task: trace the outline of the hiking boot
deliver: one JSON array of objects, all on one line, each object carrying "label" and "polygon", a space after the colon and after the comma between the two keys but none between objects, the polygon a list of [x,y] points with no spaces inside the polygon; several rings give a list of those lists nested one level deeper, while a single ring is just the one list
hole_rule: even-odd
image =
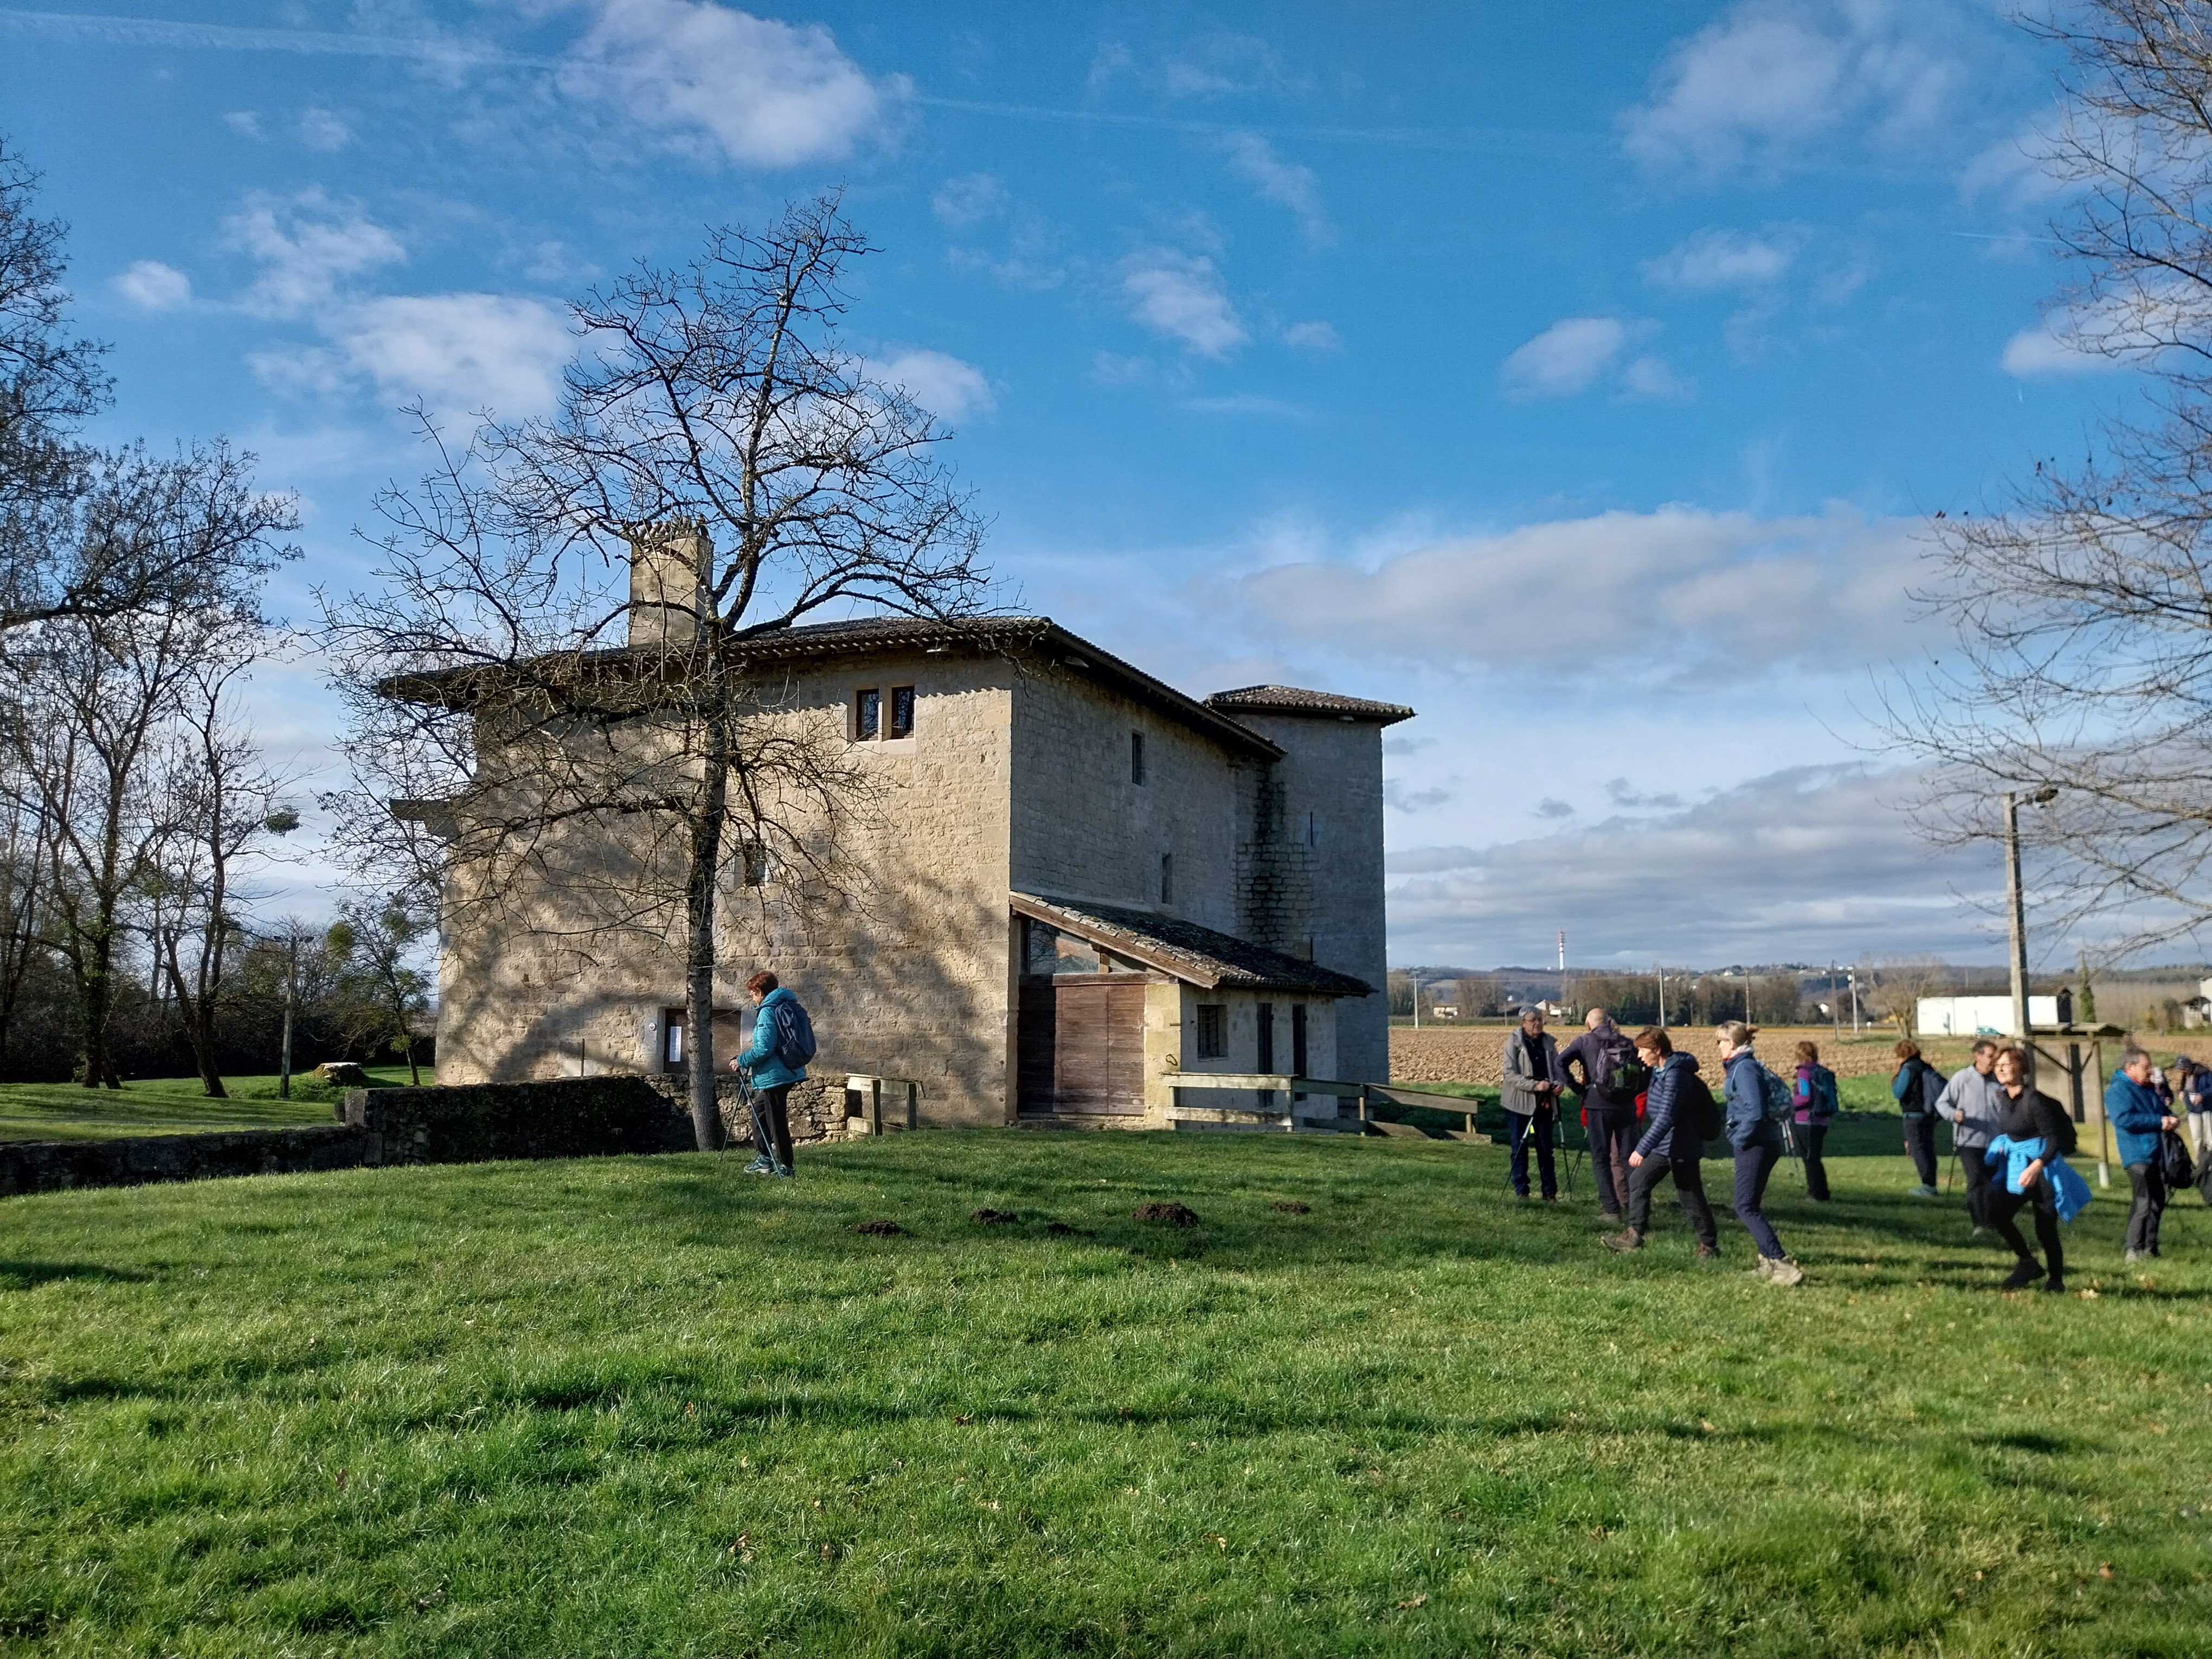
[{"label": "hiking boot", "polygon": [[1641,1249],[1643,1244],[1642,1234],[1633,1229],[1626,1229],[1619,1233],[1601,1235],[1600,1242],[1607,1248],[1618,1252],[1632,1252]]},{"label": "hiking boot", "polygon": [[1908,1196],[1922,1199],[1935,1199],[1940,1197],[1940,1193],[1936,1187],[1925,1184],[1918,1184],[1909,1189]]},{"label": "hiking boot", "polygon": [[771,1173],[775,1167],[773,1160],[764,1153],[756,1156],[744,1169],[742,1172],[749,1174],[763,1175]]},{"label": "hiking boot", "polygon": [[2063,1279],[2047,1279],[2041,1288],[2045,1292],[2063,1294],[2066,1292],[2066,1286]]},{"label": "hiking boot", "polygon": [[1558,1194],[1554,1193],[1544,1193],[1542,1196],[1542,1201],[1546,1203],[1554,1203],[1558,1201]]},{"label": "hiking boot", "polygon": [[1752,1273],[1764,1281],[1772,1279],[1774,1261],[1761,1255],[1756,1257]]},{"label": "hiking boot", "polygon": [[1622,1224],[1624,1218],[1619,1210],[1601,1209],[1598,1218],[1601,1224]]},{"label": "hiking boot", "polygon": [[2130,1249],[2124,1252],[2124,1261],[2131,1264],[2148,1259],[2148,1253],[2141,1249]]},{"label": "hiking boot", "polygon": [[2032,1260],[2023,1260],[2019,1261],[2003,1283],[2002,1288],[2008,1290],[2023,1289],[2045,1277],[2045,1269],[2039,1263]]},{"label": "hiking boot", "polygon": [[1771,1259],[1766,1276],[1770,1282],[1784,1286],[1792,1286],[1802,1282],[1804,1276],[1802,1267],[1789,1257]]},{"label": "hiking boot", "polygon": [[775,1163],[771,1164],[769,1174],[775,1177],[787,1180],[795,1178],[795,1172],[791,1164]]},{"label": "hiking boot", "polygon": [[1693,1259],[1698,1261],[1715,1260],[1718,1258],[1719,1253],[1715,1246],[1700,1243],[1696,1248]]}]

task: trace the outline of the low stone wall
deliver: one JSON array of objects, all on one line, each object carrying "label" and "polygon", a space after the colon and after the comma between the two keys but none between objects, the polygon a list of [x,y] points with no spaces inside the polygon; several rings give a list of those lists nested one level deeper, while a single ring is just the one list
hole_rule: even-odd
[{"label": "low stone wall", "polygon": [[346,1122],[366,1133],[362,1163],[372,1164],[450,1163],[665,1152],[692,1150],[696,1144],[687,1108],[646,1077],[608,1076],[514,1084],[349,1090],[343,1103]]},{"label": "low stone wall", "polygon": [[331,1127],[138,1137],[106,1140],[0,1143],[0,1197],[79,1187],[106,1187],[349,1168],[363,1163],[364,1133],[356,1127]]}]

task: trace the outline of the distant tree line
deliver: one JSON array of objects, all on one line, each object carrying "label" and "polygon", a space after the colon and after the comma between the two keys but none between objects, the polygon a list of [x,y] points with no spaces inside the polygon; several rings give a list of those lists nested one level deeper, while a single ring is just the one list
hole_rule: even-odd
[{"label": "distant tree line", "polygon": [[[101,345],[71,335],[66,325],[64,227],[34,213],[36,176],[0,137],[0,1077],[118,1086],[124,1076],[197,1072],[210,1095],[222,1096],[225,1071],[274,1069],[295,942],[253,921],[252,878],[300,819],[243,717],[241,694],[255,669],[279,650],[282,635],[260,610],[265,578],[298,550],[286,539],[299,524],[292,499],[257,486],[252,458],[219,439],[158,454],[142,444],[106,451],[81,442],[77,428],[111,398]],[[410,916],[381,908],[357,913],[298,951],[294,1053],[302,1062],[390,1042],[426,1000],[419,974],[395,991],[380,949],[422,931]]]}]

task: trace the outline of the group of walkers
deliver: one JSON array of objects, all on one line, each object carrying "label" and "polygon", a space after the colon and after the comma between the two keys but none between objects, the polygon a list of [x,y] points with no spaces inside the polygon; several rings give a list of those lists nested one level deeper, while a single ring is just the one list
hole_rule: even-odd
[{"label": "group of walkers", "polygon": [[[1771,1073],[1754,1054],[1755,1027],[1725,1021],[1712,1034],[1721,1089],[1717,1099],[1694,1055],[1676,1050],[1667,1030],[1650,1026],[1626,1036],[1601,1008],[1589,1011],[1583,1032],[1560,1048],[1532,1007],[1504,1043],[1503,1102],[1510,1124],[1510,1180],[1519,1198],[1529,1199],[1532,1152],[1542,1200],[1557,1201],[1556,1126],[1568,1095],[1580,1100],[1603,1221],[1621,1224],[1601,1241],[1616,1252],[1641,1249],[1650,1230],[1652,1194],[1662,1179],[1670,1179],[1702,1260],[1719,1255],[1717,1229],[1704,1187],[1702,1162],[1708,1144],[1724,1136],[1734,1160],[1734,1212],[1757,1249],[1756,1273],[1766,1281],[1794,1286],[1803,1276],[1762,1208],[1770,1176],[1787,1149],[1802,1156],[1808,1199],[1830,1201],[1823,1144],[1839,1105],[1837,1082],[1811,1041],[1797,1042],[1792,1076]],[[1970,1064],[1946,1079],[1910,1041],[1899,1042],[1893,1092],[1904,1115],[1904,1142],[1918,1178],[1913,1196],[1939,1197],[1935,1124],[1949,1121],[1966,1179],[1966,1203],[1976,1235],[1998,1235],[2016,1256],[2006,1288],[2065,1289],[2062,1226],[2088,1198],[2087,1186],[2063,1159],[2077,1147],[2069,1112],[2032,1085],[2026,1045],[1985,1038],[1975,1043]],[[2185,1115],[2198,1158],[2212,1155],[2212,1072],[2181,1057],[2170,1079],[2140,1048],[2129,1047],[2106,1091],[2106,1109],[2132,1190],[2124,1255],[2130,1263],[2156,1257],[2170,1170],[2190,1160],[2174,1133]],[[2021,1212],[2027,1211],[2040,1255],[2020,1231]]]}]

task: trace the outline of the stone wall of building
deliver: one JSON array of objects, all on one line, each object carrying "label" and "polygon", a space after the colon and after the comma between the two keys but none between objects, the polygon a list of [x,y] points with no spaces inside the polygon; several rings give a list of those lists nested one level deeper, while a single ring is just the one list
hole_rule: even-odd
[{"label": "stone wall of building", "polygon": [[[920,652],[808,665],[781,690],[788,716],[847,743],[855,690],[916,688],[914,735],[854,744],[849,755],[876,782],[838,841],[839,889],[806,911],[789,902],[801,872],[779,867],[763,887],[731,886],[722,914],[715,1045],[724,1065],[750,1025],[743,981],[757,967],[774,970],[810,1009],[820,1048],[811,1073],[840,1097],[847,1073],[913,1079],[922,1084],[921,1121],[931,1124],[1000,1123],[1009,1117],[1005,1073],[1012,1003],[1007,908],[1012,665],[999,658]],[[680,921],[657,937],[592,927],[550,890],[532,895],[501,921],[464,915],[444,939],[441,964],[441,1078],[459,1083],[664,1072],[665,1017],[685,1005]]]},{"label": "stone wall of building", "polygon": [[1370,996],[1336,1004],[1336,1073],[1312,1074],[1359,1081],[1387,1081],[1389,1058],[1381,727],[1372,722],[1238,712],[1237,720],[1285,750],[1285,758],[1245,785],[1255,806],[1237,857],[1247,897],[1243,936],[1356,976],[1377,988]]},{"label": "stone wall of building", "polygon": [[[1231,757],[1218,742],[1066,669],[1040,665],[1024,670],[1014,685],[1011,884],[1020,891],[1164,912],[1233,934],[1237,921],[1235,854],[1238,802]],[[1145,739],[1145,781],[1133,779],[1132,733]],[[1161,859],[1174,858],[1171,895],[1162,898]]]}]

